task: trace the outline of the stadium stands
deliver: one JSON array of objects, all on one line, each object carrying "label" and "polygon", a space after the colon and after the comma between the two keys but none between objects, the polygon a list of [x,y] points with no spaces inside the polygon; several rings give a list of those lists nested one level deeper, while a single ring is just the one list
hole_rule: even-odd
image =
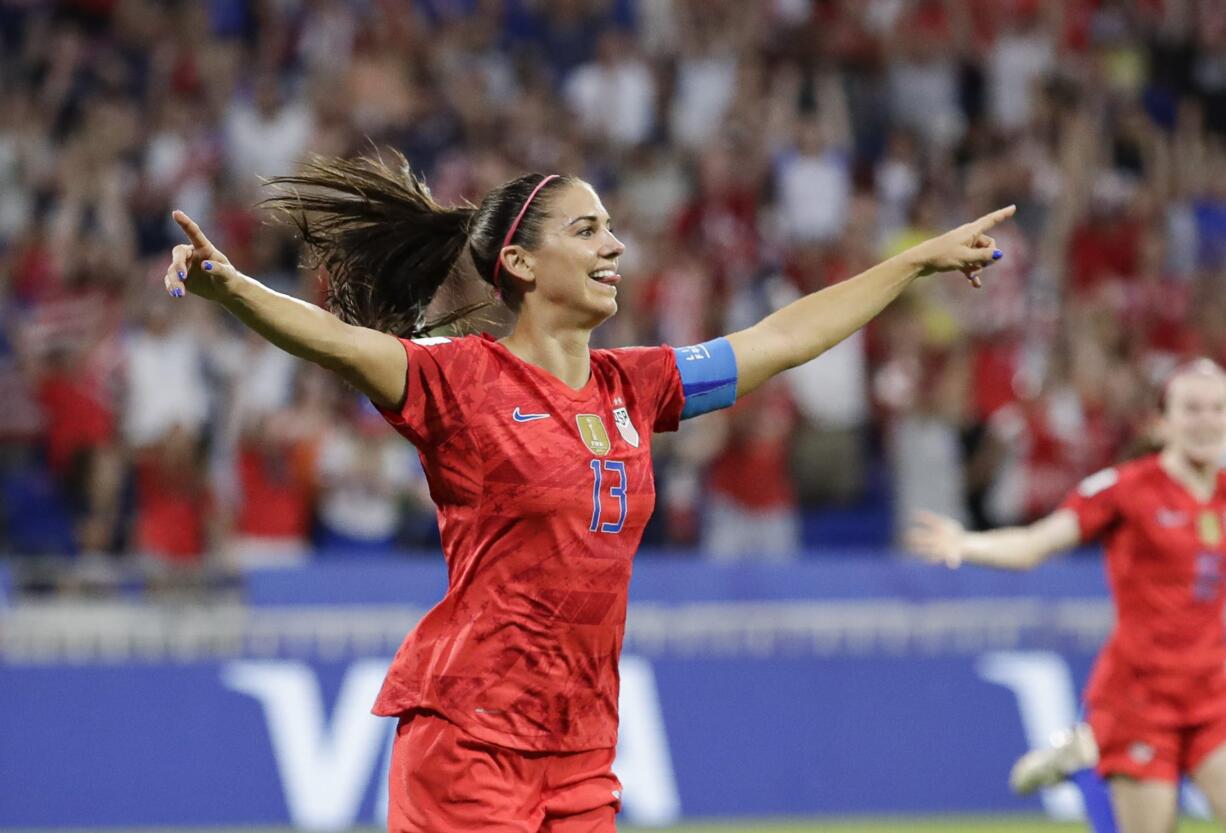
[{"label": "stadium stands", "polygon": [[[0,449],[6,508],[0,550],[66,556],[41,588],[104,588],[107,568],[132,561],[160,580],[206,568],[237,569],[271,544],[296,564],[316,550],[428,548],[435,541],[428,498],[411,453],[341,386],[244,336],[220,313],[190,299],[173,306],[156,288],[176,234],[169,209],[188,209],[241,268],[277,287],[318,301],[321,275],[295,269],[299,251],[288,233],[255,210],[260,176],[288,172],[305,153],[350,154],[400,148],[445,200],[458,200],[525,168],[578,172],[602,189],[628,246],[621,314],[598,333],[603,344],[695,342],[740,327],[796,294],[835,282],[929,233],[1003,203],[1020,205],[984,292],[950,281],[928,281],[852,342],[728,414],[709,416],[658,442],[661,501],[647,543],[678,548],[704,544],[724,511],[804,517],[775,530],[785,550],[889,541],[896,519],[920,504],[987,526],[1036,516],[1078,479],[1144,436],[1151,383],[1183,355],[1226,356],[1226,194],[1220,4],[935,0],[913,3],[560,0],[167,4],[145,0],[0,4],[0,310]],[[376,492],[387,509],[376,517],[352,509]]]}]

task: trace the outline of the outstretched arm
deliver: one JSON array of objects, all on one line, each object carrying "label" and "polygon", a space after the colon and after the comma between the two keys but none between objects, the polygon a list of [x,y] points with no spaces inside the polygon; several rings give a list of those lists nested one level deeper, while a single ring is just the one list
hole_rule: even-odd
[{"label": "outstretched arm", "polygon": [[345,323],[322,308],[274,291],[236,270],[221,251],[212,245],[196,223],[180,210],[173,215],[191,243],[176,246],[163,283],[173,297],[182,297],[185,291],[219,303],[250,328],[281,349],[334,371],[377,404],[387,408],[398,408],[405,395],[407,356],[398,339],[386,333]]},{"label": "outstretched arm", "polygon": [[1056,553],[1076,546],[1081,540],[1080,526],[1076,513],[1069,509],[1059,509],[1046,517],[1027,526],[1007,528],[984,532],[966,532],[960,523],[950,518],[926,512],[919,513],[915,523],[906,531],[905,542],[907,548],[926,560],[955,567],[965,562],[1002,569],[1027,570],[1034,568]]},{"label": "outstretched arm", "polygon": [[899,295],[917,277],[938,272],[963,271],[975,286],[979,287],[979,270],[1001,256],[987,231],[1014,214],[1014,206],[1008,206],[916,246],[848,280],[799,299],[765,318],[754,326],[727,336],[736,358],[738,397],[747,394],[778,373],[811,360],[840,342],[867,323]]}]

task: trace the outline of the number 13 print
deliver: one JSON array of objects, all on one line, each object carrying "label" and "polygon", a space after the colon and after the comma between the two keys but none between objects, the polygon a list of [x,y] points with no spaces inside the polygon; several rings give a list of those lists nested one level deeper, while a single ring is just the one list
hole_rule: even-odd
[{"label": "number 13 print", "polygon": [[[593,493],[593,511],[589,531],[593,532],[620,533],[624,524],[627,507],[626,476],[625,463],[620,461],[592,459],[589,464],[594,474]],[[609,486],[609,494],[619,500],[619,510],[616,520],[601,522],[602,508],[602,468],[605,473],[617,474],[617,484]]]}]

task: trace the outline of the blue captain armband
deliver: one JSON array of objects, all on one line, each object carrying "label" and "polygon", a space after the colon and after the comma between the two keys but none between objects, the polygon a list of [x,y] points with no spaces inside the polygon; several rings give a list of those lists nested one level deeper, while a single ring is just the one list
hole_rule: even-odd
[{"label": "blue captain armband", "polygon": [[686,401],[680,419],[687,419],[729,406],[736,400],[737,370],[734,351],[726,338],[722,337],[697,345],[673,349]]}]

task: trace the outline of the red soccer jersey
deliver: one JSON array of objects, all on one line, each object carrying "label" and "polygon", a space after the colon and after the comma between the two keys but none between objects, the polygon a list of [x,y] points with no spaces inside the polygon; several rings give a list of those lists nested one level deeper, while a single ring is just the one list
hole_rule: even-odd
[{"label": "red soccer jersey", "polygon": [[474,737],[511,748],[546,751],[576,751],[616,745],[619,658],[623,635],[632,559],[655,501],[650,449],[652,431],[676,430],[685,400],[674,352],[670,347],[592,350],[590,381],[574,391],[552,375],[521,360],[488,336],[403,341],[408,357],[407,395],[400,412],[383,412],[390,423],[417,446],[436,506],[449,577],[449,592],[420,622],[398,651],[375,706],[375,714],[392,716],[417,708],[437,711]]},{"label": "red soccer jersey", "polygon": [[1173,709],[1170,719],[1192,720],[1197,709],[1194,690],[1178,681],[1221,674],[1226,660],[1226,640],[1222,619],[1225,596],[1223,528],[1226,523],[1226,476],[1219,475],[1216,493],[1204,504],[1163,470],[1156,455],[1101,471],[1085,480],[1063,505],[1079,518],[1083,540],[1102,538],[1106,548],[1108,576],[1117,613],[1117,624],[1090,685],[1089,700],[1112,694],[1103,690],[1110,680],[1119,680],[1118,665],[1132,669],[1131,675],[1165,691],[1164,702]]}]

